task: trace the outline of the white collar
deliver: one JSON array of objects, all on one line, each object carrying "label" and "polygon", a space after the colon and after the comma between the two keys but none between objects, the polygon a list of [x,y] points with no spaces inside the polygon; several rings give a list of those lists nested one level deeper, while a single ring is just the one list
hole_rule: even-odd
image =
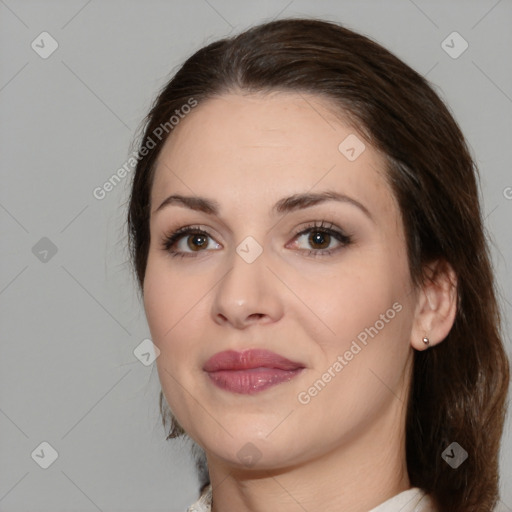
[{"label": "white collar", "polygon": [[413,487],[394,496],[383,503],[372,509],[368,512],[435,512],[433,501],[421,488]]},{"label": "white collar", "polygon": [[[413,487],[396,495],[368,512],[435,512],[435,508],[431,499],[424,491],[417,487]],[[188,512],[211,512],[212,492],[211,484],[204,489],[200,498],[186,510]]]}]

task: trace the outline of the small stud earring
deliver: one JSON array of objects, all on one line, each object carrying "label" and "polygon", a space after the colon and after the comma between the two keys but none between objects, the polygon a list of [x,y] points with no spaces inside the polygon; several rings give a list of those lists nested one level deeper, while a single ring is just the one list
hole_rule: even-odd
[{"label": "small stud earring", "polygon": [[424,342],[426,346],[428,346],[430,342],[428,337],[426,336],[423,337],[423,342]]}]

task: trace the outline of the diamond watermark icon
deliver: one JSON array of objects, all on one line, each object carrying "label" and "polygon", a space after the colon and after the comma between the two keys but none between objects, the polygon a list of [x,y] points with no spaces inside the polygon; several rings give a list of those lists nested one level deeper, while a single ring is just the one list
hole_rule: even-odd
[{"label": "diamond watermark icon", "polygon": [[144,339],[134,350],[133,352],[136,358],[145,366],[150,366],[156,359],[160,355],[160,351],[158,347],[153,343],[151,339]]},{"label": "diamond watermark icon", "polygon": [[247,467],[252,467],[260,458],[261,460],[262,455],[261,451],[252,443],[248,442],[237,452],[237,456],[240,461]]},{"label": "diamond watermark icon", "polygon": [[59,44],[48,32],[44,31],[34,39],[31,44],[32,49],[43,59],[49,58],[57,49]]},{"label": "diamond watermark icon", "polygon": [[441,46],[444,51],[453,59],[457,59],[466,51],[469,46],[468,42],[461,36],[462,35],[455,31],[450,34],[442,41]]},{"label": "diamond watermark icon", "polygon": [[52,465],[56,461],[58,457],[58,453],[48,442],[44,441],[45,442],[40,443],[31,454],[32,459],[43,469],[46,469]]},{"label": "diamond watermark icon", "polygon": [[52,241],[46,237],[42,237],[32,248],[32,252],[42,263],[46,263],[56,254],[58,250],[56,245]]},{"label": "diamond watermark icon", "polygon": [[263,249],[259,243],[252,237],[248,236],[237,246],[236,251],[247,263],[251,263],[255,261],[262,253]]},{"label": "diamond watermark icon", "polygon": [[354,134],[350,134],[339,144],[338,149],[350,162],[355,161],[364,151],[366,147],[364,143]]},{"label": "diamond watermark icon", "polygon": [[468,457],[468,453],[456,442],[453,442],[442,452],[441,457],[454,469],[458,468]]}]

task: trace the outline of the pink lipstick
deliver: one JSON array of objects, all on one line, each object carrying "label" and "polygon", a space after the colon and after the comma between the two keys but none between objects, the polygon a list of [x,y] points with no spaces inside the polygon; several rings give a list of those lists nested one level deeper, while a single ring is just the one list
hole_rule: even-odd
[{"label": "pink lipstick", "polygon": [[229,391],[242,394],[252,394],[262,391],[280,383],[288,381],[297,375],[304,369],[304,365],[290,360],[270,351],[259,349],[250,349],[242,352],[238,352],[231,350],[217,353],[206,362],[203,368],[207,373],[212,382],[220,388]]}]

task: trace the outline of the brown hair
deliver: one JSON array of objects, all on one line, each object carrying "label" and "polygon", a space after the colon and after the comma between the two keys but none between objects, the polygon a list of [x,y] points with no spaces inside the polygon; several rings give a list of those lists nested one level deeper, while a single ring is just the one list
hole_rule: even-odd
[{"label": "brown hair", "polygon": [[[499,484],[498,472],[500,444],[505,416],[509,376],[509,363],[501,339],[500,314],[478,195],[477,170],[460,129],[445,105],[424,78],[377,43],[337,24],[313,19],[285,19],[256,26],[237,36],[212,43],[198,51],[188,59],[159,94],[146,120],[141,146],[145,145],[155,131],[192,98],[200,103],[211,97],[234,91],[253,92],[289,91],[312,93],[328,99],[334,111],[348,115],[366,141],[382,152],[387,162],[386,176],[399,203],[405,229],[411,278],[416,287],[424,283],[426,264],[438,260],[450,263],[457,277],[457,312],[453,327],[444,341],[425,351],[414,351],[414,364],[406,423],[406,452],[410,483],[430,493],[440,512],[488,512],[497,503]],[[139,286],[143,290],[149,243],[150,195],[157,156],[166,140],[166,135],[144,156],[140,156],[133,180],[128,217],[130,251]],[[454,440],[468,452],[469,458],[455,470],[440,455]],[[160,401],[163,422],[171,418],[171,438],[185,433],[165,405],[161,391]]]}]

